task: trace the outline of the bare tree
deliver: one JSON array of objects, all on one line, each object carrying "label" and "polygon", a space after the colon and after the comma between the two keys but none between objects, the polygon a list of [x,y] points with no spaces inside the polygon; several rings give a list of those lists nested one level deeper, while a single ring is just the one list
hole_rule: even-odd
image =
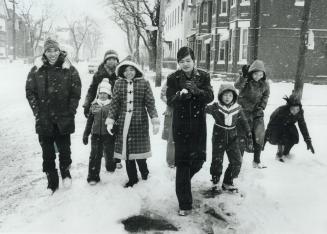
[{"label": "bare tree", "polygon": [[93,58],[97,56],[99,47],[102,45],[103,35],[100,29],[98,24],[94,23],[90,28],[87,34],[85,42],[85,46],[86,48],[89,52],[90,57]]},{"label": "bare tree", "polygon": [[18,5],[18,7],[20,14],[23,18],[27,26],[27,29],[29,33],[29,43],[33,58],[39,56],[40,51],[38,51],[39,46],[41,41],[52,31],[53,25],[53,21],[51,17],[52,13],[51,9],[53,4],[51,1],[47,1],[41,2],[41,11],[38,15],[33,12],[33,8],[36,8],[37,4],[40,4],[40,1],[32,0],[24,1]]},{"label": "bare tree", "polygon": [[119,16],[119,14],[125,18],[123,24],[118,24],[121,25],[126,24],[134,28],[138,36],[141,38],[142,42],[147,49],[149,54],[149,64],[151,70],[155,70],[156,53],[157,43],[157,30],[149,30],[149,26],[157,29],[159,22],[160,0],[151,1],[149,0],[107,0],[108,6],[110,6],[116,16]]},{"label": "bare tree", "polygon": [[80,19],[70,20],[67,19],[68,28],[69,28],[73,45],[75,50],[74,61],[77,62],[79,61],[79,56],[80,50],[86,39],[86,37],[92,26],[94,22],[87,16],[85,16]]}]

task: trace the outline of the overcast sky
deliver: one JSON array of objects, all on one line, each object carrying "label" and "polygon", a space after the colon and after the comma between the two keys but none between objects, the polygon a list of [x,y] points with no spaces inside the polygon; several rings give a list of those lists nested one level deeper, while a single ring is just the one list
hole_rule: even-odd
[{"label": "overcast sky", "polygon": [[[100,30],[102,31],[104,38],[103,49],[102,47],[103,53],[107,50],[112,48],[117,50],[121,57],[125,57],[127,54],[127,48],[126,37],[125,35],[114,22],[111,21],[110,16],[110,11],[109,7],[105,6],[106,0],[15,0],[20,5],[29,5],[28,3],[32,1],[33,3],[33,13],[36,16],[40,14],[40,9],[42,9],[42,3],[47,2],[45,3],[53,2],[54,22],[55,26],[61,26],[66,27],[67,23],[66,22],[65,17],[72,18],[81,17],[85,15],[91,16],[100,26]],[[11,8],[12,4],[7,1],[8,7]]]}]

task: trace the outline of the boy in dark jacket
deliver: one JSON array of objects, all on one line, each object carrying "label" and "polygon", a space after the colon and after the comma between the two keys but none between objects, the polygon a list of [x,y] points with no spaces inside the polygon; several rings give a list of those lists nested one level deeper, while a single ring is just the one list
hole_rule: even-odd
[{"label": "boy in dark jacket", "polygon": [[266,133],[265,140],[274,145],[278,145],[278,149],[276,157],[279,161],[284,162],[285,156],[287,156],[293,146],[299,142],[299,136],[298,131],[295,125],[296,121],[297,122],[303,137],[307,145],[307,149],[314,153],[314,150],[304,117],[304,113],[301,102],[293,95],[289,97],[285,97],[286,105],[280,106],[271,114]]},{"label": "boy in dark jacket", "polygon": [[97,93],[98,93],[97,97],[91,106],[86,126],[83,137],[83,142],[86,146],[88,143],[88,137],[92,132],[91,143],[91,151],[89,161],[89,167],[87,180],[89,184],[93,185],[101,181],[99,176],[101,165],[101,160],[104,153],[106,164],[106,169],[110,172],[114,172],[116,168],[116,164],[113,158],[114,148],[114,137],[108,133],[106,128],[105,121],[107,117],[109,108],[109,104],[111,101],[111,86],[108,79],[105,77],[99,85]]},{"label": "boy in dark jacket", "polygon": [[239,142],[236,125],[239,121],[243,125],[249,139],[249,144],[248,148],[252,148],[252,135],[247,121],[243,111],[239,104],[236,103],[238,95],[233,85],[229,84],[221,84],[218,95],[218,101],[206,107],[205,112],[212,115],[215,120],[215,124],[213,129],[212,142],[212,161],[210,169],[210,172],[212,176],[213,188],[215,191],[221,175],[222,174],[224,153],[226,152],[230,163],[225,172],[224,179],[222,185],[222,190],[237,191],[237,189],[233,183],[233,179],[238,177],[242,163],[242,157],[239,145]]}]

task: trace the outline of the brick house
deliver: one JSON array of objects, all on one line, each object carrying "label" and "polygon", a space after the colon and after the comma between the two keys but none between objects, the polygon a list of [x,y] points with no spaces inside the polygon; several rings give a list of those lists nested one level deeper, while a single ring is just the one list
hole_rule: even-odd
[{"label": "brick house", "polygon": [[[218,73],[222,74],[237,73],[240,69],[242,65],[251,63],[256,58],[261,59],[265,62],[270,78],[276,80],[290,80],[294,79],[299,49],[301,20],[303,12],[304,0],[286,0],[282,1],[272,0],[268,1],[252,0],[197,0],[196,5],[196,39],[194,47],[197,59],[197,66],[207,70],[214,74]],[[323,78],[327,78],[327,69],[326,65],[327,59],[327,19],[325,16],[327,12],[327,1],[323,0],[312,1],[311,16],[309,26],[310,30],[308,34],[311,44],[306,56],[305,76],[308,81]],[[189,46],[193,47],[190,42],[190,38],[188,38]]]}]

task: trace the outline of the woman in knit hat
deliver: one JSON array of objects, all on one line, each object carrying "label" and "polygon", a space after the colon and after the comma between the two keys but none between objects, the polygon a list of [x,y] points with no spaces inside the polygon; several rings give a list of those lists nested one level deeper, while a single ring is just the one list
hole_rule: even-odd
[{"label": "woman in knit hat", "polygon": [[268,124],[265,137],[265,140],[274,145],[278,145],[278,150],[276,155],[276,159],[284,163],[285,158],[289,155],[290,151],[295,144],[298,144],[299,140],[299,134],[297,129],[294,123],[298,123],[299,128],[305,142],[306,142],[307,148],[309,150],[313,153],[315,152],[314,150],[304,117],[304,113],[301,102],[293,95],[289,97],[285,97],[284,100],[286,100],[286,105],[280,106],[271,114],[269,123]]},{"label": "woman in knit hat", "polygon": [[83,136],[83,142],[86,146],[88,143],[88,136],[92,133],[91,140],[91,151],[89,161],[89,167],[87,180],[89,184],[94,185],[100,181],[100,176],[99,176],[101,165],[101,159],[104,154],[106,161],[106,168],[108,172],[114,172],[116,168],[116,164],[113,158],[114,148],[114,136],[109,134],[106,128],[105,121],[107,117],[112,94],[111,90],[111,86],[108,78],[104,78],[98,87],[97,97],[92,104]]},{"label": "woman in knit hat", "polygon": [[115,84],[112,101],[110,105],[107,121],[106,121],[108,132],[111,133],[115,122],[117,126],[117,132],[115,142],[115,148],[114,157],[120,159],[126,160],[126,169],[129,180],[125,185],[125,187],[131,187],[138,182],[136,164],[137,162],[143,180],[147,180],[149,172],[146,161],[151,155],[151,149],[149,131],[148,115],[150,116],[153,127],[153,133],[157,134],[159,130],[159,121],[157,111],[155,105],[155,101],[150,84],[144,77],[143,72],[137,64],[131,61],[126,60],[119,64],[116,70],[116,72],[119,78]]}]

